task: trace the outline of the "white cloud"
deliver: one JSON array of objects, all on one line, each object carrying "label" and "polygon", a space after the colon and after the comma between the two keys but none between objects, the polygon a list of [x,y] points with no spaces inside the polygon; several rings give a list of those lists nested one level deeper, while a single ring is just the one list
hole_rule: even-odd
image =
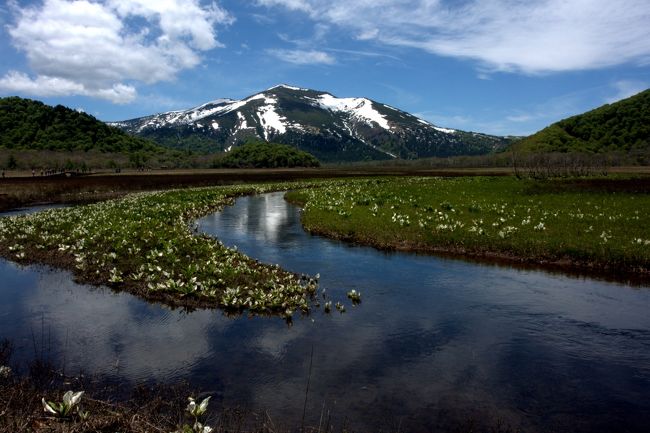
[{"label": "white cloud", "polygon": [[95,97],[108,100],[115,103],[127,103],[133,101],[137,95],[137,91],[133,86],[121,84],[115,84],[110,87],[98,88],[87,88],[82,84],[68,79],[43,75],[40,75],[33,79],[23,73],[16,71],[10,71],[4,77],[0,78],[0,90],[44,97],[75,95],[81,95]]},{"label": "white cloud", "polygon": [[216,37],[215,25],[220,24],[226,25],[232,22],[230,15],[214,3],[207,7],[200,6],[199,0],[184,1],[180,0],[106,0],[98,3],[85,0],[47,0],[41,5],[22,8],[14,5],[15,23],[7,28],[16,48],[25,54],[35,77],[31,79],[28,74],[12,71],[0,80],[0,91],[19,91],[38,96],[69,95],[85,95],[122,103],[133,101],[137,93],[133,82],[151,83],[173,79],[179,71],[197,66],[201,61],[200,52],[221,46]]},{"label": "white cloud", "polygon": [[373,51],[354,50],[346,49],[327,48],[326,50],[330,52],[349,54],[355,56],[369,57],[384,58],[388,58],[394,60],[400,61],[401,59],[393,55],[385,53]]},{"label": "white cloud", "polygon": [[428,121],[437,126],[459,129],[465,129],[475,120],[467,116],[442,114],[429,111],[421,111],[423,112],[412,113],[419,118]]},{"label": "white cloud", "polygon": [[266,52],[284,61],[295,64],[300,65],[327,64],[334,64],[336,60],[334,57],[326,52],[316,50],[284,49],[270,49]]},{"label": "white cloud", "polygon": [[650,86],[647,82],[643,81],[633,80],[620,80],[612,84],[616,92],[614,95],[606,99],[606,103],[612,103],[627,98],[645,90],[649,88]]},{"label": "white cloud", "polygon": [[507,71],[533,74],[599,68],[631,62],[647,64],[650,60],[650,3],[646,0],[622,0],[615,2],[608,0],[547,0],[533,1],[511,0],[470,0],[459,2],[444,0],[360,0],[352,2],[344,0],[258,0],[258,5],[269,7],[280,7],[304,13],[316,22],[336,25],[348,31],[353,38],[380,42],[385,44],[418,48],[439,55],[477,60],[484,71]]},{"label": "white cloud", "polygon": [[534,116],[530,114],[523,113],[525,114],[521,114],[506,116],[506,120],[517,123],[523,122],[527,122],[536,118]]}]

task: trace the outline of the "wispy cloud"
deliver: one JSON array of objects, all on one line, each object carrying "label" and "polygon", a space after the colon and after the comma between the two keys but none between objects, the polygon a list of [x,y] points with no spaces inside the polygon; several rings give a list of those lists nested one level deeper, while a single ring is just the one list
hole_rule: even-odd
[{"label": "wispy cloud", "polygon": [[594,69],[632,62],[646,65],[650,60],[650,3],[646,0],[622,0],[615,2],[608,0],[543,0],[532,2],[517,0],[469,0],[461,2],[442,0],[416,0],[407,2],[396,0],[356,1],[338,0],[257,0],[258,5],[269,7],[280,7],[308,15],[314,22],[335,25],[348,32],[351,37],[362,40],[371,40],[385,44],[416,48],[438,55],[476,60],[482,74],[497,71],[505,71],[532,74]]},{"label": "wispy cloud", "polygon": [[363,57],[367,57],[386,58],[398,61],[402,60],[398,57],[390,54],[373,51],[355,50],[348,49],[330,48],[326,48],[325,50],[330,52],[346,54]]},{"label": "wispy cloud", "polygon": [[506,116],[506,120],[517,123],[522,122],[527,122],[534,119],[536,117],[530,114],[517,114],[519,115],[514,115]]},{"label": "wispy cloud", "polygon": [[283,61],[298,65],[308,65],[323,64],[328,65],[333,64],[337,61],[333,56],[324,51],[314,50],[290,49],[268,49],[267,53]]},{"label": "wispy cloud", "polygon": [[488,109],[469,115],[461,114],[457,111],[425,111],[416,113],[416,115],[438,126],[458,129],[475,131],[498,135],[515,135],[520,136],[529,135],[557,121],[583,112],[590,109],[596,108],[593,104],[593,93],[603,89],[595,88],[563,94],[533,105],[516,109],[508,109],[498,110]]},{"label": "wispy cloud", "polygon": [[389,90],[392,95],[393,103],[399,106],[407,106],[417,104],[422,100],[421,95],[414,93],[403,88],[402,87],[387,83],[379,83],[380,86],[385,88]]},{"label": "wispy cloud", "polygon": [[198,0],[154,2],[145,0],[106,0],[99,2],[84,0],[46,0],[41,4],[23,7],[11,2],[15,22],[7,27],[15,48],[25,53],[34,76],[12,70],[0,80],[0,91],[20,92],[38,96],[65,95],[83,95],[105,99],[117,103],[131,102],[138,95],[135,86],[138,82],[151,83],[173,79],[179,71],[197,66],[201,61],[200,52],[222,46],[216,37],[216,24],[227,25],[233,21],[232,17],[215,3],[203,7]]},{"label": "wispy cloud", "polygon": [[474,120],[468,116],[443,114],[430,111],[423,111],[412,114],[437,126],[458,129],[466,129]]},{"label": "wispy cloud", "polygon": [[612,103],[627,98],[636,94],[649,88],[650,86],[647,81],[631,80],[620,80],[613,83],[612,87],[614,88],[615,94],[605,100],[608,103]]}]

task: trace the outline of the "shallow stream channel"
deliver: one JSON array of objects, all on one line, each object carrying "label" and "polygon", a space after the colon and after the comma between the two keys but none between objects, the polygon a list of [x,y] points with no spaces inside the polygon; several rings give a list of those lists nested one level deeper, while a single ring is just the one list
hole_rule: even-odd
[{"label": "shallow stream channel", "polygon": [[[347,312],[326,314],[317,308],[308,316],[296,315],[290,327],[280,318],[228,317],[218,311],[181,311],[147,303],[128,294],[73,283],[70,273],[37,266],[22,267],[0,259],[0,337],[14,340],[17,358],[27,360],[43,352],[65,364],[66,372],[83,371],[113,383],[173,383],[186,380],[224,406],[239,406],[268,414],[281,425],[299,426],[306,407],[306,425],[346,425],[358,431],[451,431],[506,426],[525,431],[643,432],[650,426],[650,289],[570,276],[405,253],[388,253],[307,234],[300,225],[300,209],[284,201],[283,192],[239,198],[234,205],[198,221],[199,229],[254,258],[299,273],[320,274],[320,286],[332,300],[346,301]],[[352,288],[362,293],[362,303],[354,308],[344,296]]]}]

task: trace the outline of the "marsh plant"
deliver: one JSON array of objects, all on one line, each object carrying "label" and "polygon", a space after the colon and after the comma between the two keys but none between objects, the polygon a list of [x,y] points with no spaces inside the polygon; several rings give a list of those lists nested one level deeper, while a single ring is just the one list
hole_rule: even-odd
[{"label": "marsh plant", "polygon": [[188,404],[185,411],[194,419],[192,425],[186,424],[179,430],[173,433],[211,433],[213,429],[201,422],[201,418],[205,415],[209,404],[210,396],[208,396],[198,404],[193,397],[188,397]]},{"label": "marsh plant", "polygon": [[361,293],[353,289],[347,293],[347,297],[352,301],[353,305],[357,305],[361,303]]},{"label": "marsh plant", "polygon": [[6,366],[2,365],[4,366],[0,366],[0,378],[5,379],[7,379],[11,377],[13,373],[11,368],[8,366]]},{"label": "marsh plant", "polygon": [[88,419],[89,413],[82,410],[80,405],[81,399],[84,393],[83,391],[76,392],[68,391],[64,394],[62,402],[46,401],[44,397],[42,400],[42,404],[45,412],[59,418],[70,418],[75,415],[76,415],[82,420]]}]

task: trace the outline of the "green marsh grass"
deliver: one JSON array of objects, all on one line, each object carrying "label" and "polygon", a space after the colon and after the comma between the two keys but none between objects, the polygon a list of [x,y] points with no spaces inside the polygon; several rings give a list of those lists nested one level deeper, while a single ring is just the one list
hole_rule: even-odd
[{"label": "green marsh grass", "polygon": [[413,178],[352,179],[343,183],[333,182],[322,188],[290,192],[287,198],[304,206],[302,223],[311,232],[371,245],[382,248],[437,252],[508,259],[517,261],[571,267],[648,274],[650,267],[650,194],[620,191],[612,192],[606,185],[617,185],[616,180],[598,180],[605,186],[600,190],[592,188],[570,188],[571,182],[522,180],[511,177]]}]

